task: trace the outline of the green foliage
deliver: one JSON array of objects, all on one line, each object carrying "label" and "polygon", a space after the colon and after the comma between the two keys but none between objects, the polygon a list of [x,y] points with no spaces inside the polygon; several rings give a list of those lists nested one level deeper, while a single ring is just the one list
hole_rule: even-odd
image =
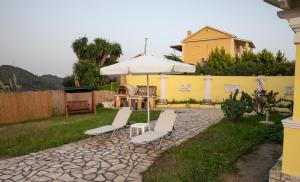
[{"label": "green foliage", "polygon": [[75,80],[74,75],[70,75],[63,78],[63,83],[62,83],[64,87],[75,87],[75,85],[74,78]]},{"label": "green foliage", "polygon": [[272,53],[273,52],[271,52],[266,49],[261,50],[263,51],[258,52],[257,56],[257,60],[255,61],[262,63],[266,65],[274,65],[276,60]]},{"label": "green foliage", "polygon": [[169,54],[171,55],[164,55],[165,58],[170,60],[179,62],[183,62],[181,58],[177,56],[173,53]]},{"label": "green foliage", "polygon": [[[122,55],[121,45],[117,43],[113,43],[101,38],[97,38],[92,42],[89,43],[87,37],[83,37],[75,40],[72,44],[72,48],[78,59],[80,63],[75,63],[73,67],[74,73],[76,80],[75,85],[86,86],[90,86],[96,88],[100,87],[102,83],[103,84],[109,81],[109,78],[106,76],[99,76],[99,68],[103,66],[107,66],[116,63],[117,59]],[[93,64],[86,63],[88,62]]]},{"label": "green foliage", "polygon": [[241,58],[240,56],[241,62],[255,62],[256,58],[257,60],[257,55],[251,51],[244,51],[241,56]]},{"label": "green foliage", "polygon": [[80,82],[80,86],[87,86],[92,87],[96,89],[100,87],[102,85],[101,82],[100,70],[100,66],[94,64],[88,60],[83,60],[74,64],[73,69],[74,74],[76,75],[79,82]]},{"label": "green foliage", "polygon": [[77,57],[79,61],[85,60],[89,60],[95,64],[98,64],[102,66],[106,65],[110,65],[116,63],[116,61],[122,54],[122,52],[121,45],[117,43],[112,43],[104,39],[100,38],[96,38],[93,42],[89,43],[87,38],[86,37],[82,37],[75,40],[72,45],[73,50]]},{"label": "green foliage", "polygon": [[235,60],[232,58],[230,54],[226,53],[224,48],[218,49],[220,48],[217,48],[211,52],[208,58],[208,60],[207,65],[212,68],[218,71],[229,68],[230,66],[234,64]]},{"label": "green foliage", "polygon": [[112,82],[108,84],[105,84],[99,87],[98,89],[101,90],[108,90],[115,91],[115,93],[118,89],[120,85],[120,83],[118,82]]},{"label": "green foliage", "polygon": [[279,101],[277,98],[278,92],[273,92],[272,90],[269,92],[265,90],[259,90],[261,91],[255,90],[253,94],[252,93],[253,99],[253,104],[254,110],[258,115],[262,115],[264,114],[266,110],[271,110],[273,106],[274,108],[276,105]]},{"label": "green foliage", "polygon": [[294,75],[295,67],[295,62],[291,61],[288,61],[284,54],[280,50],[274,55],[269,51],[265,49],[257,53],[256,54],[250,51],[244,51],[241,56],[232,57],[230,54],[225,53],[225,50],[216,48],[216,49],[212,51],[209,57],[207,64],[203,65],[199,64],[196,67],[196,74],[213,75],[233,75],[240,76],[263,75],[283,75],[290,76]]},{"label": "green foliage", "polygon": [[281,114],[277,112],[271,112],[270,115],[270,119],[274,124],[269,126],[269,128],[266,132],[266,139],[271,141],[272,142],[280,144],[284,143],[283,142],[283,125],[281,121],[282,120],[278,120],[278,116],[282,117],[282,119],[286,117],[286,116],[279,115]]},{"label": "green foliage", "polygon": [[241,99],[237,99],[239,92],[237,89],[234,93],[234,94],[231,93],[228,99],[227,98],[221,106],[221,108],[226,117],[232,121],[240,121],[242,116],[247,112],[248,113],[252,112],[253,110],[252,98],[247,93],[243,92],[240,98]]}]

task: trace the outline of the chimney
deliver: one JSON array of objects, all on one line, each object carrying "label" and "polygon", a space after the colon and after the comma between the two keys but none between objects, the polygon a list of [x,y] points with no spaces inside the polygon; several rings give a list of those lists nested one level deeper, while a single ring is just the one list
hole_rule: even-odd
[{"label": "chimney", "polygon": [[189,37],[192,33],[189,29],[187,32],[187,37]]}]

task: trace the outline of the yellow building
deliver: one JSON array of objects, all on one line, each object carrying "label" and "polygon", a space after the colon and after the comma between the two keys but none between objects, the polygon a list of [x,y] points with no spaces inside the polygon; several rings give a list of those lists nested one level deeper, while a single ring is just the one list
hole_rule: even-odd
[{"label": "yellow building", "polygon": [[170,47],[175,50],[182,52],[182,57],[184,62],[189,64],[193,64],[204,63],[208,58],[210,52],[216,48],[224,48],[226,52],[234,56],[238,56],[245,51],[251,51],[255,47],[252,41],[238,38],[234,35],[230,33],[208,26],[207,26],[194,33],[190,31],[187,32],[187,37],[183,40],[181,45],[171,45]]}]

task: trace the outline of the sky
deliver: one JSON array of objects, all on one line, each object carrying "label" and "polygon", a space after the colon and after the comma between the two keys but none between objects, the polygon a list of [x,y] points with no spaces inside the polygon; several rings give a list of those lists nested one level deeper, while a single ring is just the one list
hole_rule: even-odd
[{"label": "sky", "polygon": [[295,47],[293,43],[293,32],[289,27],[287,21],[278,18],[276,13],[279,9],[263,2],[262,0],[147,0],[0,0],[0,65],[11,65],[23,68],[37,75],[51,74],[63,77],[72,73],[72,67],[77,59],[71,48],[72,41],[85,35],[91,41],[97,37],[105,38],[110,41],[121,43],[123,54],[119,60],[125,60],[143,52],[145,36],[149,39],[147,53],[157,56],[162,56],[173,51],[168,47],[173,44],[178,44],[185,38],[187,30],[194,32],[207,25],[229,32],[240,38],[252,40],[256,47],[255,52],[266,48],[275,53],[280,49],[290,59],[295,59]]}]

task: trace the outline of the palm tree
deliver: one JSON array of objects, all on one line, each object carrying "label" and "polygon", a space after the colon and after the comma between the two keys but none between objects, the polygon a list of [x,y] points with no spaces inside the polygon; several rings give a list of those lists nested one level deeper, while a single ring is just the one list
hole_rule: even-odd
[{"label": "palm tree", "polygon": [[96,38],[93,42],[89,43],[88,44],[88,40],[85,36],[81,38],[77,39],[73,42],[72,46],[73,50],[77,57],[79,61],[85,60],[89,60],[95,64],[98,64],[102,66],[105,65],[109,65],[115,63],[115,62],[122,54],[122,52],[121,45],[117,43],[112,43],[104,39],[100,38]]},{"label": "palm tree", "polygon": [[[100,38],[95,38],[90,44],[85,36],[81,38],[77,39],[73,42],[72,46],[73,50],[76,55],[78,59],[82,63],[86,60],[87,60],[91,62],[96,66],[110,65],[115,63],[118,58],[122,55],[122,52],[121,45],[117,43],[112,43],[104,39]],[[79,74],[74,72],[74,76],[75,86],[79,86],[82,79]],[[104,75],[102,78],[105,79]]]},{"label": "palm tree", "polygon": [[122,54],[122,52],[121,45],[118,43],[113,43],[110,45],[110,49],[109,62],[108,60],[109,64],[113,64]]},{"label": "palm tree", "polygon": [[77,39],[72,43],[72,47],[74,52],[76,55],[79,61],[80,60],[84,60],[85,58],[88,45],[88,41],[87,37],[83,37],[78,39]]}]

